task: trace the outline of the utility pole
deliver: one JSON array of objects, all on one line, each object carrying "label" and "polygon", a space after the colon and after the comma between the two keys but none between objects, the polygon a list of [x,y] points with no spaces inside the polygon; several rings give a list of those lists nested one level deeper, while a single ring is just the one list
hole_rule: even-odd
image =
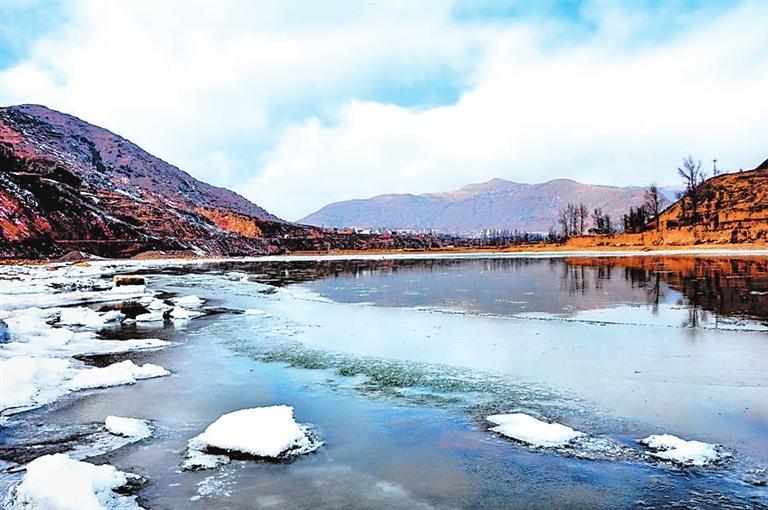
[{"label": "utility pole", "polygon": [[713,159],[713,175],[716,176],[718,175],[717,166],[716,168],[717,159]]}]

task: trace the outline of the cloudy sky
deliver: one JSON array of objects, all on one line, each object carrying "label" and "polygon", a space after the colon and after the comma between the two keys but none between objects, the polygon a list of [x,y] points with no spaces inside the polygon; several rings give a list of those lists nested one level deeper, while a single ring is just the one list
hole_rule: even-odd
[{"label": "cloudy sky", "polygon": [[156,155],[213,184],[230,187],[285,219],[295,220],[332,201],[387,193],[443,191],[496,177],[523,182],[539,182],[560,177],[598,184],[635,185],[676,183],[675,168],[687,154],[728,169],[752,168],[768,157],[768,2],[524,2],[416,2],[359,3],[151,2],[1,2],[0,104],[38,103],[72,114],[122,135]]}]

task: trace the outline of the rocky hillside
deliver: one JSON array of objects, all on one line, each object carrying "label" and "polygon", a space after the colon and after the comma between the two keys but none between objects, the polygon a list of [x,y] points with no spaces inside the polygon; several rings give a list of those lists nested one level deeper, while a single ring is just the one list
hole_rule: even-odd
[{"label": "rocky hillside", "polygon": [[567,243],[574,248],[601,246],[647,247],[656,246],[685,246],[703,244],[739,244],[762,245],[768,244],[768,160],[753,170],[722,174],[709,179],[702,184],[699,192],[701,197],[695,211],[691,210],[690,201],[684,198],[674,203],[661,213],[659,224],[652,222],[646,226],[643,232],[610,236],[584,236],[571,239]]},{"label": "rocky hillside", "polygon": [[632,206],[640,206],[643,202],[643,189],[590,185],[564,179],[560,179],[538,184],[522,184],[499,179],[494,179],[485,183],[473,184],[452,192],[416,195],[406,194],[384,195],[362,200],[352,200],[330,204],[299,221],[312,225],[342,227],[374,227],[416,229],[432,229],[448,233],[475,232],[485,229],[515,229],[533,232],[546,232],[554,225],[559,210],[570,202],[586,204],[590,209],[600,207],[616,221]]},{"label": "rocky hillside", "polygon": [[178,168],[155,157],[124,138],[72,116],[36,104],[0,108],[0,257],[56,256],[74,250],[105,256],[128,256],[148,250],[180,250],[203,254],[246,255],[305,249],[314,250],[332,249],[391,248],[418,241],[335,236],[316,229],[284,222],[234,192],[198,181]]}]

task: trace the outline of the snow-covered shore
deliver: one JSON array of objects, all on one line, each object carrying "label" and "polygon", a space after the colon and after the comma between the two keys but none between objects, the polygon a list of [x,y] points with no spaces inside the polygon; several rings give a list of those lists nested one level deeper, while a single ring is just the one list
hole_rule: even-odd
[{"label": "snow-covered shore", "polygon": [[[108,277],[139,267],[126,261],[110,262],[101,260],[80,264],[71,263],[27,266],[4,266],[0,272],[0,325],[3,331],[0,340],[0,369],[3,375],[3,384],[0,390],[0,415],[6,415],[51,403],[71,391],[134,383],[140,379],[170,375],[164,368],[151,365],[138,366],[129,360],[106,367],[92,368],[74,358],[83,355],[116,354],[165,348],[171,344],[167,341],[153,338],[111,340],[99,333],[133,321],[187,320],[203,315],[204,301],[195,295],[182,296],[171,300],[157,299],[157,293],[142,284],[122,285],[110,282]],[[145,311],[131,318],[123,312],[126,307]]]}]

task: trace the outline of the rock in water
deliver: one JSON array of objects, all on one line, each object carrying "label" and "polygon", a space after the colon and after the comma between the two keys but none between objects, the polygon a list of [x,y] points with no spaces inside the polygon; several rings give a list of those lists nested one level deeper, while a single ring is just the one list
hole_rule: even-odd
[{"label": "rock in water", "polygon": [[10,335],[8,331],[8,326],[6,322],[4,320],[0,319],[0,343],[7,343],[10,339]]},{"label": "rock in water", "polygon": [[140,276],[128,275],[116,275],[113,279],[114,287],[126,286],[130,286],[145,285],[145,281],[144,277]]}]

